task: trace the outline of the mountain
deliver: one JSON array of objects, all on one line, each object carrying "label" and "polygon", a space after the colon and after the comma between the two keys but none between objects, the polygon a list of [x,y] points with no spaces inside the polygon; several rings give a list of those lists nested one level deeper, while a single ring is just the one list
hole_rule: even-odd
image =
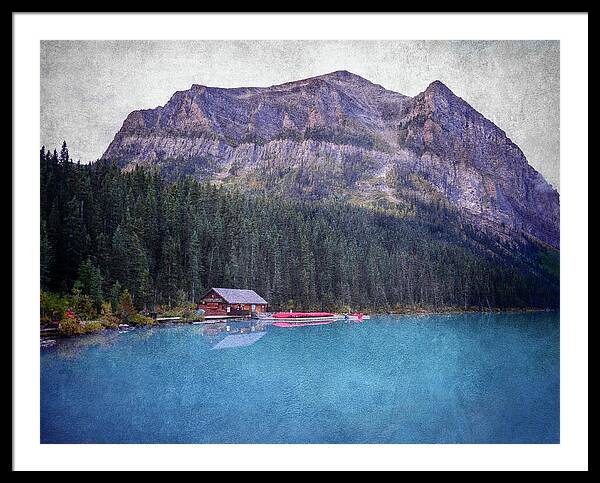
[{"label": "mountain", "polygon": [[138,165],[157,168],[165,176],[174,178],[184,173],[215,184],[231,185],[249,191],[280,194],[306,199],[334,199],[360,205],[395,210],[404,216],[412,216],[416,202],[438,203],[455,210],[470,223],[503,239],[532,238],[559,249],[559,194],[527,161],[519,147],[510,140],[503,131],[439,81],[432,82],[421,94],[410,97],[391,91],[347,71],[337,72],[269,87],[218,88],[194,85],[188,90],[176,92],[163,107],[131,112],[101,158],[115,161],[127,171]]}]

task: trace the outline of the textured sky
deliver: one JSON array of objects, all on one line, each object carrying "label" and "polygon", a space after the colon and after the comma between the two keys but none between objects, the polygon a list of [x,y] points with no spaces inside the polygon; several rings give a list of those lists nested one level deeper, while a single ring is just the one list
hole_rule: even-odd
[{"label": "textured sky", "polygon": [[441,80],[455,93],[500,127],[524,152],[528,160],[555,188],[559,189],[559,41],[231,41],[41,41],[41,143],[51,148],[59,148],[64,138],[69,145],[72,157],[86,163],[100,157],[131,111],[164,105],[175,91],[188,89],[193,84],[224,87],[267,86],[305,78],[338,70],[348,70],[388,89],[412,96],[421,92],[434,80]]}]

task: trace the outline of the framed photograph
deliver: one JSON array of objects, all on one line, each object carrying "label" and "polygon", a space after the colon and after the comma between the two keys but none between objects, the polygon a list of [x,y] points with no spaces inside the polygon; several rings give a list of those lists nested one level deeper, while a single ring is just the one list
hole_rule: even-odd
[{"label": "framed photograph", "polygon": [[377,15],[269,14],[13,14],[14,215],[14,467],[18,469],[587,469],[587,14],[381,14]]}]

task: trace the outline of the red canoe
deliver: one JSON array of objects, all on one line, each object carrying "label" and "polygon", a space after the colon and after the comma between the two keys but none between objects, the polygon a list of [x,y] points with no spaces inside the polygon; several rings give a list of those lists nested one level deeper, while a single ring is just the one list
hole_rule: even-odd
[{"label": "red canoe", "polygon": [[333,317],[337,314],[325,312],[281,312],[273,315],[272,317],[277,319],[300,318],[298,319],[307,318],[313,318],[317,317],[321,318],[328,317]]}]

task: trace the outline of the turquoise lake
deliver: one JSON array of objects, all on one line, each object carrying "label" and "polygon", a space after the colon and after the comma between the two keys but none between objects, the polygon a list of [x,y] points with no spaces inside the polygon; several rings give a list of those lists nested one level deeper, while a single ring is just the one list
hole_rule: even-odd
[{"label": "turquoise lake", "polygon": [[41,443],[559,443],[559,313],[526,313],[407,316],[375,316],[361,323],[344,321],[323,325],[287,328],[262,325],[247,321],[205,325],[167,325],[58,340],[53,345],[41,348]]}]

